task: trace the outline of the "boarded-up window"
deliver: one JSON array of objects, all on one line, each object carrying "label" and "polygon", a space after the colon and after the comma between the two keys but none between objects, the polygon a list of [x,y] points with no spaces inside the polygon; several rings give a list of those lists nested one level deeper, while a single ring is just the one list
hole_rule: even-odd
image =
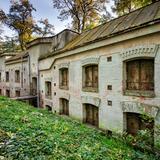
[{"label": "boarded-up window", "polygon": [[7,89],[6,92],[6,96],[9,97],[10,97],[10,90]]},{"label": "boarded-up window", "polygon": [[20,72],[21,71],[17,70],[15,72],[15,82],[19,83],[20,81]]},{"label": "boarded-up window", "polygon": [[88,66],[84,67],[85,72],[84,79],[84,87],[91,88],[98,88],[98,65],[90,65],[92,66]]},{"label": "boarded-up window", "polygon": [[126,113],[127,115],[127,132],[130,134],[134,136],[138,134],[136,133],[140,130],[144,130],[146,129],[150,130],[150,131],[153,135],[154,129],[154,121],[150,119],[151,120],[144,119],[142,118],[143,116],[139,114],[133,113]]},{"label": "boarded-up window", "polygon": [[9,72],[7,70],[6,75],[6,82],[9,82]]},{"label": "boarded-up window", "polygon": [[127,89],[130,90],[154,90],[154,60],[148,59],[143,59],[139,60],[135,60],[127,62]]},{"label": "boarded-up window", "polygon": [[67,115],[69,115],[69,101],[66,99],[62,99],[64,98],[60,99],[60,114]]},{"label": "boarded-up window", "polygon": [[46,98],[51,98],[52,92],[51,86],[51,82],[47,81],[45,83],[45,89],[46,87],[45,92]]},{"label": "boarded-up window", "polygon": [[60,70],[60,88],[63,89],[68,89],[68,79],[69,77],[68,72],[68,68],[63,68],[61,69]]},{"label": "boarded-up window", "polygon": [[98,107],[95,106],[90,104],[85,104],[85,110],[86,114],[84,115],[86,115],[85,120],[85,122],[98,127],[99,119]]},{"label": "boarded-up window", "polygon": [[16,94],[16,97],[20,97],[20,91],[18,89],[15,94]]}]

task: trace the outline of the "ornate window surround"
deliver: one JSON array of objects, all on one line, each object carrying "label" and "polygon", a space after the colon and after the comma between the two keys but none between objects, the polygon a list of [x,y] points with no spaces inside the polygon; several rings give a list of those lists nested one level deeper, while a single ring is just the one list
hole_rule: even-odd
[{"label": "ornate window surround", "polygon": [[68,79],[69,77],[69,67],[70,63],[69,62],[67,63],[62,63],[58,65],[59,72],[59,88],[61,89],[68,90],[69,88],[69,78],[68,81],[68,86],[62,86],[60,85],[61,83],[61,70],[64,69],[68,69]]},{"label": "ornate window surround", "polygon": [[126,72],[126,62],[132,60],[137,59],[141,59],[141,58],[145,59],[150,58],[154,59],[156,56],[158,49],[158,45],[151,44],[153,45],[146,45],[136,46],[132,48],[127,49],[121,52],[120,57],[121,55],[121,59],[123,63],[123,91],[124,95],[131,96],[138,96],[151,97],[155,97],[155,92],[153,91],[130,91],[126,90],[126,81],[127,77]]},{"label": "ornate window surround", "polygon": [[69,63],[62,63],[58,65],[59,70],[60,69],[65,68],[69,68],[69,64],[71,63],[67,62]]},{"label": "ornate window surround", "polygon": [[99,57],[88,57],[90,58],[86,58],[82,60],[81,61],[81,65],[84,66],[95,64],[97,64],[98,66],[99,62]]},{"label": "ornate window surround", "polygon": [[158,45],[144,45],[142,46],[138,46],[124,50],[120,55],[121,55],[122,61],[124,61],[137,58],[141,58],[145,57],[145,58],[149,57],[150,58],[154,58],[156,55],[158,49]]},{"label": "ornate window surround", "polygon": [[101,99],[97,97],[87,96],[81,96],[82,104],[91,104],[97,107],[100,107]]},{"label": "ornate window surround", "polygon": [[100,57],[96,56],[94,57],[89,57],[81,60],[82,72],[82,90],[85,92],[98,92],[98,88],[87,88],[83,87],[85,86],[85,67],[87,66],[94,65],[98,65],[99,67],[99,63]]}]

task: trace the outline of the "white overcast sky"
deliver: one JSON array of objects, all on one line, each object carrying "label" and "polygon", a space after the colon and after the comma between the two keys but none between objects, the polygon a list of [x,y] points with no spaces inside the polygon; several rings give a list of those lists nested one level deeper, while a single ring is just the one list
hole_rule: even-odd
[{"label": "white overcast sky", "polygon": [[[57,10],[53,8],[52,0],[30,0],[30,1],[36,9],[36,12],[33,12],[33,17],[37,20],[48,18],[50,23],[54,25],[55,27],[55,33],[57,33],[61,31],[66,28],[67,28],[67,26],[68,22],[66,21],[63,22],[58,19],[57,18],[58,14]],[[2,9],[6,12],[8,13],[10,4],[10,0],[0,0],[0,9]],[[5,30],[4,35],[11,36],[15,33],[14,32],[6,27],[4,27],[3,26],[4,32]],[[109,11],[111,11],[110,7],[113,5],[113,0],[110,0],[110,4],[108,8]]]}]

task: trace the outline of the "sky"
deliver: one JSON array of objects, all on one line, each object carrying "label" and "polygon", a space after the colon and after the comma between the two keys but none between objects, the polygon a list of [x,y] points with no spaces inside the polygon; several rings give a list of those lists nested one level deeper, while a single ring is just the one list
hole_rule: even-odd
[{"label": "sky", "polygon": [[[58,16],[58,12],[57,10],[53,8],[52,0],[30,0],[30,1],[33,5],[35,9],[36,7],[36,12],[33,12],[33,15],[34,19],[38,20],[48,18],[50,23],[54,25],[55,27],[55,33],[57,33],[61,31],[66,28],[67,28],[67,26],[68,22],[66,21],[62,21],[64,22],[60,21],[57,17]],[[0,0],[0,9],[2,9],[6,12],[8,13],[10,4],[10,0]],[[10,36],[14,35],[14,32],[6,27],[3,27],[4,31],[4,35]],[[108,10],[110,10],[110,6],[113,5],[113,0],[110,0],[110,4]]]}]

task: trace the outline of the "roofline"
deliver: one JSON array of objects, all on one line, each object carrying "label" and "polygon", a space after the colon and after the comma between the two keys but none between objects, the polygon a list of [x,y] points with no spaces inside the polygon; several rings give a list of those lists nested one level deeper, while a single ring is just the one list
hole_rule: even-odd
[{"label": "roofline", "polygon": [[[65,52],[71,51],[78,48],[89,45],[90,44],[91,44],[102,41],[103,40],[117,36],[122,35],[120,34],[126,33],[139,29],[144,28],[148,26],[150,26],[156,24],[160,22],[160,18],[154,21],[151,21],[143,24],[139,26],[134,27],[124,30],[117,32],[113,34],[108,35],[104,37],[99,38],[89,42],[87,42],[81,45],[77,46],[74,47],[69,49],[63,50],[64,49],[60,50],[57,50],[57,52],[52,52],[53,54],[46,55],[45,57],[40,57],[39,60],[42,60],[47,58],[52,57],[58,54]],[[153,23],[154,22],[156,23]]]},{"label": "roofline", "polygon": [[[115,37],[108,38],[98,42],[89,44],[85,46],[82,46],[78,48],[76,48],[70,51],[66,51],[58,54],[53,55],[52,57],[48,57],[39,61],[39,70],[42,71],[50,70],[53,66],[55,61],[59,59],[60,59],[74,55],[77,55],[83,53],[87,51],[92,51],[92,50],[104,47],[109,46],[122,42],[130,40],[141,37],[148,36],[154,34],[154,35],[158,33],[158,34],[160,33],[159,24],[155,24],[152,26],[146,27],[141,28],[128,33],[124,33],[125,36],[122,37],[121,34],[120,34]],[[45,66],[43,65],[43,61],[47,61],[45,60],[50,59],[52,60]],[[136,34],[140,32],[140,33],[137,38]],[[159,47],[160,45],[159,43],[156,43]],[[153,30],[151,30],[151,27],[152,27]]]},{"label": "roofline", "polygon": [[[48,39],[52,39],[51,40],[55,37],[59,35],[63,32],[65,31],[69,31],[74,33],[79,34],[78,32],[68,29],[66,29],[62,30],[62,31],[58,33],[53,36],[45,37],[39,37],[27,43],[27,49],[28,49],[33,46],[36,45],[41,44],[45,43],[43,44],[48,43],[53,43],[51,42],[44,42],[46,41],[42,42],[38,42],[37,44],[35,41]],[[33,42],[34,44],[32,44]],[[34,42],[35,42],[35,43],[34,43]]]},{"label": "roofline", "polygon": [[22,59],[28,57],[28,56],[29,55],[27,51],[26,53],[23,53],[25,54],[20,56],[20,57],[15,58],[13,57],[9,59],[5,60],[5,63],[19,60],[20,59]]}]

